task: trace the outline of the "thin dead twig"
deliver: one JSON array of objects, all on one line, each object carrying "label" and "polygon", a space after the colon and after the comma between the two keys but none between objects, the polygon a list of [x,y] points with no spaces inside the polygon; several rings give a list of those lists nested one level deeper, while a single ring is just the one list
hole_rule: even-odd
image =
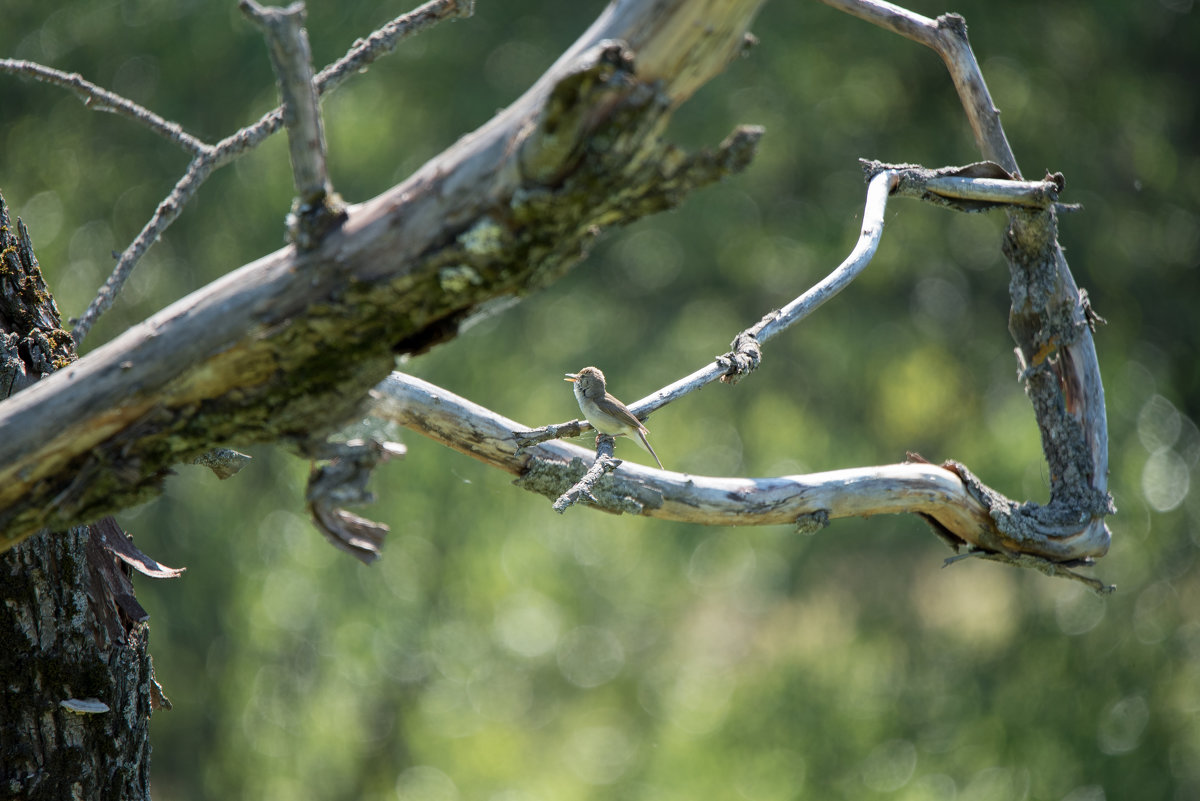
[{"label": "thin dead twig", "polygon": [[152,131],[194,155],[200,155],[210,151],[213,147],[184,130],[180,124],[165,119],[137,103],[86,80],[79,73],[69,73],[26,60],[0,59],[0,71],[32,79],[71,90],[88,109],[116,114],[144,125]]},{"label": "thin dead twig", "polygon": [[[136,103],[86,80],[77,74],[67,73],[29,61],[0,59],[0,71],[32,78],[69,89],[77,94],[89,108],[119,114],[142,124],[187,151],[193,158],[185,172],[132,242],[120,255],[110,275],[82,315],[74,323],[72,335],[77,344],[81,343],[101,315],[110,308],[138,262],[181,213],[182,209],[212,172],[250,151],[283,125],[283,112],[281,107],[264,114],[259,120],[212,145],[188,133],[177,123],[166,120]],[[332,91],[349,77],[395,49],[399,42],[444,20],[471,16],[475,0],[431,0],[416,9],[395,18],[365,38],[357,40],[345,56],[322,70],[314,79],[319,94]]]}]

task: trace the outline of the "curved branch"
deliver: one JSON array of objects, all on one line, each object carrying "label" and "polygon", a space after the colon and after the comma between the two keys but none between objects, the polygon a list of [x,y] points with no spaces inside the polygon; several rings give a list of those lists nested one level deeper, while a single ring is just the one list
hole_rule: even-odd
[{"label": "curved branch", "polygon": [[[883,170],[870,179],[864,208],[860,235],[852,251],[843,262],[823,279],[784,307],[768,313],[756,324],[738,334],[733,341],[733,351],[716,359],[689,375],[629,405],[629,409],[643,420],[656,410],[717,380],[734,380],[756,367],[759,359],[758,344],[764,343],[806,317],[840,292],[864,270],[874,256],[881,239],[888,196],[899,185],[896,174]],[[563,437],[574,437],[593,427],[587,421],[575,420],[517,432],[518,441],[525,446]]]},{"label": "curved branch", "polygon": [[[1036,414],[1051,481],[1051,501],[1045,506],[1029,503],[994,512],[1014,537],[1068,536],[1086,544],[1086,550],[1100,555],[1107,550],[1112,536],[1103,518],[1116,511],[1108,491],[1108,439],[1104,392],[1091,328],[1099,318],[1091,309],[1086,294],[1077,287],[1057,238],[1056,208],[1021,208],[1008,206],[1009,224],[1003,248],[1011,270],[1009,331],[1017,344],[1020,373]],[[999,116],[967,38],[966,22],[959,15],[947,14],[933,20],[879,0],[822,0],[829,5],[925,45],[937,52],[946,65],[984,157],[1018,179],[1021,173],[1001,125]],[[1050,176],[1058,190],[1062,189],[1062,176]]]},{"label": "curved branch", "polygon": [[985,158],[998,164],[1010,173],[1020,176],[1016,161],[1000,121],[1000,113],[994,104],[967,38],[965,21],[958,14],[947,14],[931,19],[893,4],[876,0],[821,0],[826,4],[930,48],[942,58],[955,85],[979,147]]},{"label": "curved branch", "polygon": [[[893,468],[865,468],[785,478],[797,498],[821,497],[833,487],[833,506],[802,505],[793,510],[800,525],[853,515],[909,512],[923,515],[954,542],[964,542],[1018,566],[1059,565],[1043,569],[1066,576],[1069,566],[1107,552],[1107,529],[1089,524],[1088,511],[1098,499],[1057,496],[1057,505],[1018,504],[986,486],[963,465],[949,461],[934,471],[899,467],[915,484],[893,484]],[[591,427],[583,420],[530,430],[409,377],[395,373],[375,390],[376,413],[522,476],[523,485],[556,498],[554,507],[557,512],[582,499],[604,508],[716,525],[730,524],[727,506],[755,518],[747,524],[785,522],[775,517],[747,510],[742,502],[776,485],[709,484],[707,479],[688,476],[680,489],[677,480],[658,478],[666,473],[634,466],[634,471],[647,471],[663,484],[614,490],[600,481],[621,463],[612,461],[611,442],[600,438],[594,462],[582,479],[577,471],[563,476],[543,466],[520,461],[517,450],[562,437],[574,437]],[[932,170],[907,165],[887,168],[872,161],[866,165],[871,176],[861,235],[851,255],[822,281],[787,306],[764,317],[758,325],[738,335],[734,348],[752,353],[756,365],[758,339],[777,334],[841,290],[867,265],[880,240],[887,195],[893,191],[927,199],[946,193],[958,202],[983,203],[985,207],[1032,203],[1052,207],[1057,191],[1055,183],[1002,182],[992,177],[996,164]],[[735,370],[735,357],[721,358],[630,407],[640,417]],[[952,474],[971,502],[939,490],[946,473]],[[692,512],[662,505],[673,491]],[[600,501],[596,486],[605,486],[607,502]],[[1039,421],[1051,418],[1050,411],[1039,409]],[[630,477],[624,470],[614,486]],[[752,511],[763,501],[749,501]],[[848,484],[854,491],[839,496]],[[1081,578],[1100,590],[1100,583]],[[551,459],[554,451],[536,458]],[[725,482],[751,479],[720,479]]]},{"label": "curved branch", "polygon": [[[1014,538],[996,521],[994,495],[959,464],[933,465],[914,457],[907,463],[768,478],[712,477],[661,470],[625,462],[593,486],[585,501],[599,510],[715,526],[791,524],[809,532],[832,519],[890,514],[917,514],[931,522],[942,537],[956,545],[967,544],[1014,564],[1063,573],[1049,563],[1089,564],[1089,557],[1104,553],[1088,550],[1075,539],[1056,540],[1052,537]],[[517,438],[523,426],[486,408],[415,377],[394,372],[372,391],[372,415],[404,426],[471,457],[517,476],[517,486],[555,499],[578,482],[596,458],[594,451],[556,441],[521,447]]]}]

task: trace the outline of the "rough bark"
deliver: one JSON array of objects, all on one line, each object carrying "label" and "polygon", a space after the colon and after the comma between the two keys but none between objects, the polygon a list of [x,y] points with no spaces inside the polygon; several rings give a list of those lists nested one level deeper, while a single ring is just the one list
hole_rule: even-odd
[{"label": "rough bark", "polygon": [[552,280],[582,257],[600,229],[676,205],[687,192],[747,165],[759,132],[741,131],[716,153],[684,154],[658,140],[671,110],[739,51],[745,26],[760,0],[725,3],[618,3],[516,104],[390,192],[352,210],[345,226],[308,253],[288,248],[241,268],[77,362],[27,240],[4,217],[0,298],[0,392],[20,392],[0,406],[0,672],[7,686],[0,707],[0,786],[4,798],[149,798],[149,719],[153,705],[165,703],[154,681],[147,649],[148,623],[132,594],[127,567],[112,554],[114,539],[126,536],[110,521],[73,527],[153,495],[170,467],[228,441],[307,441],[341,422],[392,368],[396,352],[416,353],[456,334],[459,324],[498,299],[519,296]]},{"label": "rough bark", "polygon": [[416,353],[455,335],[461,323],[497,301],[520,296],[553,280],[582,257],[600,229],[674,206],[690,191],[747,165],[760,132],[739,130],[716,153],[685,154],[658,139],[672,109],[737,55],[759,0],[677,3],[618,2],[609,7],[586,34],[517,102],[386,194],[350,209],[347,222],[310,252],[288,247],[244,267],[168,308],[0,408],[0,548],[9,547],[37,530],[69,526],[145,500],[157,492],[169,467],[223,443],[264,441],[304,443],[350,416],[369,389],[389,374],[395,353]]},{"label": "rough bark", "polygon": [[[760,0],[618,0],[523,98],[391,191],[350,210],[345,224],[311,249],[288,248],[268,255],[174,305],[75,364],[25,237],[5,239],[2,300],[20,300],[0,310],[0,389],[21,393],[0,407],[0,552],[0,649],[6,692],[0,706],[0,763],[5,795],[24,798],[148,797],[148,720],[155,692],[146,645],[148,626],[128,587],[128,575],[103,538],[125,536],[102,525],[67,528],[154,495],[169,468],[225,442],[306,442],[345,419],[392,368],[394,353],[417,353],[454,335],[471,316],[551,282],[582,257],[599,230],[673,206],[688,192],[747,165],[760,132],[740,129],[714,153],[684,154],[658,140],[671,111],[738,53]],[[624,512],[662,509],[682,520],[708,504],[736,521],[741,510],[727,501],[751,499],[766,520],[819,528],[831,507],[852,514],[915,510],[949,530],[978,530],[981,544],[1019,552],[1027,523],[1039,533],[1062,528],[1064,556],[1101,555],[1107,547],[1106,433],[1086,299],[1075,286],[1054,236],[1054,211],[1013,210],[1006,251],[1013,269],[1012,334],[1018,343],[1051,467],[1052,502],[1044,508],[988,496],[965,470],[949,483],[942,468],[917,464],[886,468],[889,506],[856,506],[852,471],[787,482],[707,481],[674,496],[676,485],[623,481],[602,501]],[[986,156],[1017,172],[983,84],[960,80],[952,64],[970,51],[950,18],[943,24],[899,30],[918,39],[933,31],[960,90]],[[522,485],[552,496],[563,489],[561,474],[540,475],[530,453],[515,449],[510,424],[488,436],[447,438],[455,448],[471,442],[476,455],[520,472]],[[1007,540],[985,541],[996,526]],[[47,527],[67,530],[26,539]],[[438,422],[428,413],[411,425]]]},{"label": "rough bark", "polygon": [[118,606],[104,580],[105,571],[117,570],[112,556],[97,542],[91,526],[80,526],[63,533],[39,535],[0,555],[0,670],[6,684],[0,705],[0,781],[3,797],[51,801],[70,798],[101,799],[140,799],[149,797],[149,722],[153,684],[147,645],[148,623],[134,621]]},{"label": "rough bark", "polygon": [[[107,548],[105,538],[125,536],[111,519],[94,526],[76,526],[65,532],[34,537],[0,555],[0,672],[5,686],[0,701],[0,792],[5,797],[52,801],[68,798],[140,799],[148,797],[149,744],[148,725],[153,685],[147,647],[148,627],[144,611],[134,601],[126,569]],[[25,388],[74,359],[74,346],[45,287],[24,225],[14,227],[0,196],[0,373],[0,397]]]},{"label": "rough bark", "polygon": [[[1053,206],[1039,210],[1008,206],[1009,225],[1003,248],[1011,270],[1009,330],[1015,342],[1026,391],[1034,406],[1051,477],[1051,501],[1046,505],[1015,503],[989,490],[980,492],[1004,537],[1016,542],[1053,539],[1060,559],[1082,554],[1104,555],[1112,539],[1104,517],[1116,511],[1108,491],[1108,444],[1106,408],[1092,329],[1099,317],[1092,312],[1085,293],[1077,287],[1057,238],[1057,216]],[[1006,177],[1021,178],[1021,171],[1006,136],[995,105],[968,40],[966,20],[954,13],[931,19],[891,4],[845,0],[822,0],[826,3],[933,49],[945,63],[983,157],[1001,168]],[[1046,180],[1063,187],[1063,175],[1046,175]]]}]

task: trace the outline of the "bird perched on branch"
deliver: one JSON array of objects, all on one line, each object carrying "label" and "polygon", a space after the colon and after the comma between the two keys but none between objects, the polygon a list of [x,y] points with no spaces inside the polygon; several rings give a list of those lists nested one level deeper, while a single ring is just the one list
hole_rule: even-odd
[{"label": "bird perched on branch", "polygon": [[574,374],[565,374],[565,380],[573,383],[574,394],[583,415],[598,432],[613,436],[627,435],[635,438],[654,458],[660,468],[665,469],[646,438],[647,430],[638,418],[621,402],[606,390],[605,376],[597,367],[589,366]]}]

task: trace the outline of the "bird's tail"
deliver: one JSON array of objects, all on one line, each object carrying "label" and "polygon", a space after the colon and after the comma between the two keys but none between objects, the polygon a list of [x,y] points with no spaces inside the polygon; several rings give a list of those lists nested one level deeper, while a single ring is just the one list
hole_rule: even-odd
[{"label": "bird's tail", "polygon": [[639,442],[654,458],[660,468],[666,470],[659,458],[646,438],[645,434],[642,430],[638,430],[637,433]]}]

